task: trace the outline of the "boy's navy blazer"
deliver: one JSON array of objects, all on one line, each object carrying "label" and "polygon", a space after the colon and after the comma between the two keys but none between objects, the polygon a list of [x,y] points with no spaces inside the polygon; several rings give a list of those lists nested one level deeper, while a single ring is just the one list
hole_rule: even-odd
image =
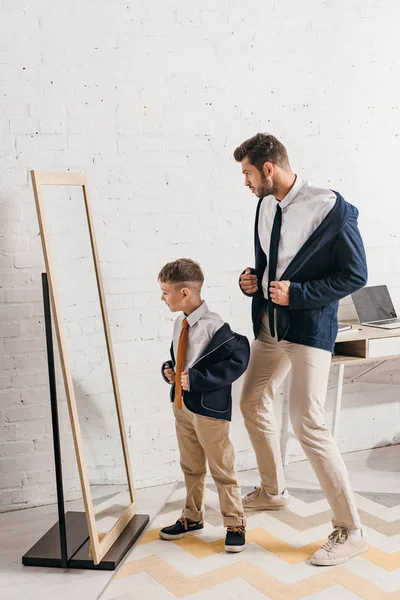
[{"label": "boy's navy blazer", "polygon": [[[289,299],[289,306],[276,305],[276,319],[278,340],[284,340],[326,350],[333,352],[338,326],[337,316],[339,300],[363,287],[367,281],[367,267],[364,247],[357,223],[358,215],[357,208],[346,202],[339,193],[335,192],[336,198],[335,205],[325,218],[304,244],[283,273],[280,280],[290,280]],[[261,246],[258,231],[258,224],[262,199],[260,199],[256,211],[254,236],[255,248],[255,268],[250,271],[258,277],[258,290],[253,294],[244,294],[252,297],[252,316],[254,335],[258,336],[262,314],[267,304],[262,291],[262,279],[267,263],[267,258]]]},{"label": "boy's navy blazer", "polygon": [[[193,366],[188,369],[189,377],[189,391],[183,391],[183,400],[186,407],[192,412],[204,416],[231,421],[232,408],[231,385],[236,380],[245,372],[249,361],[250,353],[249,341],[246,337],[231,331],[229,324],[225,323],[215,334]],[[176,362],[173,349],[173,344],[170,345],[171,360],[163,363],[162,368],[163,377],[167,381],[163,373],[164,368],[167,363],[170,368],[175,368]],[[174,399],[175,387],[173,384],[170,392],[172,402]]]}]

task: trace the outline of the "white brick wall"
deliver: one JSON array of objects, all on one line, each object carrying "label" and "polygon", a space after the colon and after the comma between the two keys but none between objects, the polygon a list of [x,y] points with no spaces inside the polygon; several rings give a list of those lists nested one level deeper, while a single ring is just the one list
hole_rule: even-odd
[{"label": "white brick wall", "polygon": [[[296,2],[204,0],[201,5],[180,1],[99,0],[83,2],[40,0],[2,0],[0,30],[0,468],[0,511],[54,501],[50,421],[40,276],[43,264],[28,169],[72,169],[88,172],[96,227],[136,486],[154,485],[180,478],[178,458],[167,389],[159,377],[159,363],[167,357],[172,320],[160,303],[156,275],[163,263],[181,255],[200,259],[208,278],[204,297],[237,329],[250,335],[249,302],[237,290],[237,273],[252,261],[253,198],[244,190],[240,170],[231,157],[234,147],[257,130],[274,132],[287,144],[295,171],[339,190],[360,208],[360,222],[367,248],[371,283],[388,283],[400,311],[399,222],[400,210],[394,189],[400,151],[398,1],[340,0],[334,3],[304,0],[300,11]],[[399,441],[399,362],[386,363],[346,386],[339,444],[345,452]],[[64,471],[69,498],[79,493],[66,405],[60,393],[60,408],[65,462]],[[254,458],[237,408],[237,391],[232,433],[240,468],[254,467]],[[344,315],[351,315],[351,304],[344,302]],[[300,454],[295,443],[290,451]]]}]

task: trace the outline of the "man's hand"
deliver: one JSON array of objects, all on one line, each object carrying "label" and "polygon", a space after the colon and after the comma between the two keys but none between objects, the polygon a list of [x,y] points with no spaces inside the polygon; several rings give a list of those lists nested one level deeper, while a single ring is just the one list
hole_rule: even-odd
[{"label": "man's hand", "polygon": [[173,385],[175,382],[175,372],[174,370],[170,368],[168,364],[166,364],[165,363],[163,372],[169,383],[169,384]]},{"label": "man's hand", "polygon": [[186,370],[184,371],[183,371],[181,375],[181,379],[182,389],[185,391],[189,391],[189,378],[188,371]]},{"label": "man's hand", "polygon": [[289,297],[290,281],[274,281],[270,283],[270,289],[269,289],[271,297],[272,302],[279,305],[285,306],[289,306]]},{"label": "man's hand", "polygon": [[242,291],[248,294],[252,294],[258,291],[258,280],[256,275],[251,275],[251,269],[247,267],[244,274],[241,275],[239,283]]}]

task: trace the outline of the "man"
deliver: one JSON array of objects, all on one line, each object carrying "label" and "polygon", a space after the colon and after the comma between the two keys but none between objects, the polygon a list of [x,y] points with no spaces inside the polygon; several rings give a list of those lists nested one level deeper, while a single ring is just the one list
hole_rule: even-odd
[{"label": "man", "polygon": [[291,169],[286,149],[274,136],[260,133],[245,142],[234,151],[234,159],[241,163],[246,185],[259,198],[255,222],[255,269],[247,268],[240,277],[240,286],[244,294],[252,297],[252,316],[255,339],[252,345],[250,362],[243,385],[241,407],[247,429],[255,452],[262,484],[244,498],[244,508],[254,510],[285,510],[289,502],[281,459],[279,439],[273,408],[274,393],[291,369],[290,416],[295,434],[312,465],[333,512],[333,531],[324,545],[312,557],[311,562],[316,565],[336,565],[368,550],[344,462],[324,420],[324,406],[333,349],[338,328],[337,315],[339,300],[365,285],[367,278],[366,256],[357,224],[358,211],[337,193],[300,179]]}]

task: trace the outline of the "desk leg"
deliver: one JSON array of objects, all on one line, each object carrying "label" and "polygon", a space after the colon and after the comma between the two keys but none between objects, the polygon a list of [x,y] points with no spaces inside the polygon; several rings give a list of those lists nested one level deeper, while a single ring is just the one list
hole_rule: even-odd
[{"label": "desk leg", "polygon": [[336,386],[336,390],[335,401],[333,409],[333,413],[332,434],[334,438],[337,438],[339,429],[339,423],[341,406],[344,374],[344,364],[339,364],[338,369]]},{"label": "desk leg", "polygon": [[281,434],[281,456],[283,465],[286,466],[288,463],[288,441],[290,436],[289,433],[289,403],[290,377],[290,373],[284,382],[282,404],[282,411]]}]

